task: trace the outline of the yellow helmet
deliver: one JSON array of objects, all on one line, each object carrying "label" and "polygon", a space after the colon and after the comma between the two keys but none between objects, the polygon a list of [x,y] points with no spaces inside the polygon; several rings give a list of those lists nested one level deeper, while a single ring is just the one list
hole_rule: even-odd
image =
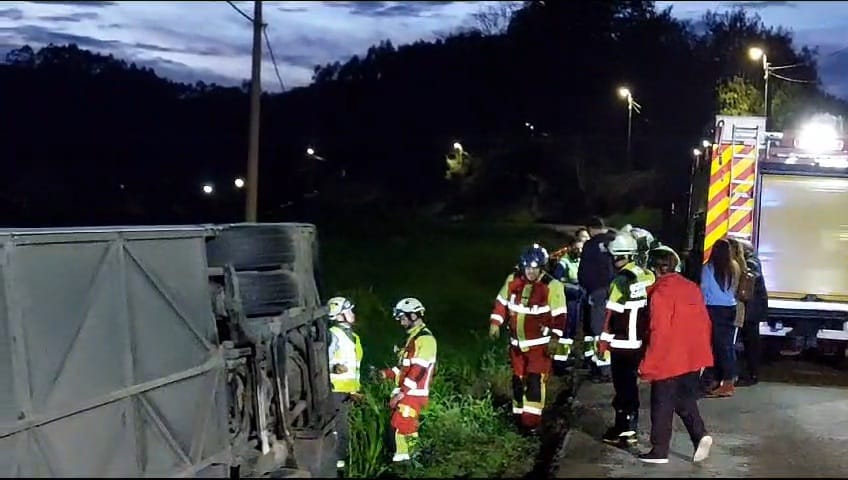
[{"label": "yellow helmet", "polygon": [[347,311],[352,311],[355,305],[346,298],[338,296],[330,299],[327,303],[329,310],[328,315],[331,319],[336,317]]}]

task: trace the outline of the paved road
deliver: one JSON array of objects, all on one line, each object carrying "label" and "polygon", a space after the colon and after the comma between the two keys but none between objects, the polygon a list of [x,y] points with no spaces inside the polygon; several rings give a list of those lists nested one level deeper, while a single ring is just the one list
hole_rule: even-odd
[{"label": "paved road", "polygon": [[[738,389],[734,397],[726,399],[704,399],[700,401],[700,408],[708,428],[715,439],[710,458],[699,464],[691,463],[693,448],[680,421],[676,418],[669,465],[642,464],[630,452],[605,445],[599,439],[614,414],[609,404],[612,393],[612,385],[583,383],[578,393],[575,422],[560,453],[559,463],[554,471],[556,478],[589,477],[741,477],[848,477],[848,388],[841,386],[806,386],[772,382],[762,382],[756,386]],[[640,414],[640,450],[648,447],[649,411],[643,408]],[[641,385],[642,406],[648,407],[648,385]]]}]

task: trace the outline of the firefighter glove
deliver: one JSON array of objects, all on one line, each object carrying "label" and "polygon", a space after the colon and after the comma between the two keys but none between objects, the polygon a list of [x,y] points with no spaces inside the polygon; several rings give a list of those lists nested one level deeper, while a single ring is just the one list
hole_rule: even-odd
[{"label": "firefighter glove", "polygon": [[495,339],[499,338],[500,332],[500,327],[501,326],[492,324],[489,329],[489,336],[491,339]]},{"label": "firefighter glove", "polygon": [[550,340],[547,345],[547,354],[550,356],[554,356],[559,349],[559,340],[560,338],[556,335],[551,335]]},{"label": "firefighter glove", "polygon": [[609,351],[609,342],[605,341],[598,341],[597,351],[598,357],[603,358]]}]

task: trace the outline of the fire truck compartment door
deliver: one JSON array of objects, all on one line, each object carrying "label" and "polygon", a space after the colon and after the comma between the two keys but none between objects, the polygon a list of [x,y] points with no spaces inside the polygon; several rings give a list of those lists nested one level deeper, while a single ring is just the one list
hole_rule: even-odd
[{"label": "fire truck compartment door", "polygon": [[820,301],[848,301],[848,178],[764,174],[762,178],[759,214],[758,252],[770,298],[800,299],[808,295],[816,295]]}]

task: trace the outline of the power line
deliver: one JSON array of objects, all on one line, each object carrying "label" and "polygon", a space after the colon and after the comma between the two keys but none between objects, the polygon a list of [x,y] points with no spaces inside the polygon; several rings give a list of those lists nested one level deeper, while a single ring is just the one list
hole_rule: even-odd
[{"label": "power line", "polygon": [[796,83],[811,84],[816,83],[815,81],[794,79],[787,77],[774,73],[770,73],[770,75],[785,81]]},{"label": "power line", "polygon": [[[279,69],[267,31],[268,23],[262,23],[262,31],[268,51],[271,60],[274,68],[275,74],[279,83],[282,92],[286,91],[285,85],[280,74]],[[231,1],[227,0],[227,3],[237,12],[243,17],[252,23],[254,22],[254,19],[247,14]]]},{"label": "power line", "polygon": [[280,85],[281,93],[286,91],[284,83],[280,74],[279,70],[267,31],[267,24],[263,24],[263,33],[270,58],[272,62],[276,76]]},{"label": "power line", "polygon": [[227,0],[226,3],[230,5],[233,9],[250,22],[253,23],[254,19],[247,14],[231,1]]}]

